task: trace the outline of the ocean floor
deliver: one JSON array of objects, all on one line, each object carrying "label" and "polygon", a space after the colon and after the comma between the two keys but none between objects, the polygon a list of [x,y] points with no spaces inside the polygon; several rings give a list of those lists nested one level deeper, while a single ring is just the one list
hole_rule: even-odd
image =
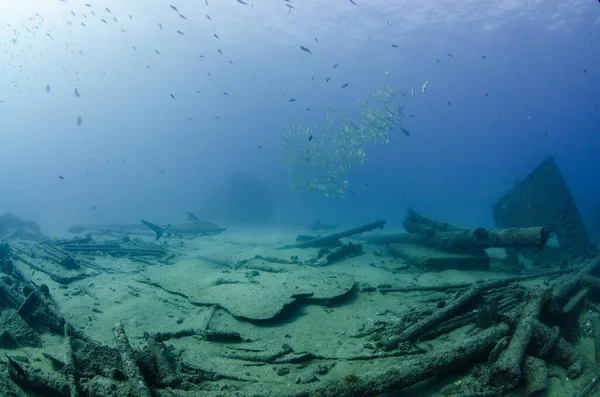
[{"label": "ocean floor", "polygon": [[[164,342],[181,361],[219,376],[203,383],[205,390],[172,390],[174,396],[293,395],[313,395],[320,385],[338,382],[349,387],[372,374],[416,357],[412,354],[385,357],[363,331],[399,322],[402,317],[429,308],[434,309],[453,296],[446,291],[380,292],[383,287],[420,287],[474,282],[515,276],[495,271],[494,263],[503,261],[504,250],[489,250],[493,265],[490,271],[451,270],[436,272],[422,272],[389,255],[386,248],[364,244],[362,254],[325,266],[306,266],[307,262],[318,254],[319,249],[278,249],[293,242],[298,234],[307,234],[303,229],[247,229],[229,230],[221,235],[190,240],[166,239],[165,245],[174,249],[177,255],[167,263],[142,263],[123,258],[103,257],[95,260],[99,270],[82,279],[65,284],[54,281],[47,275],[18,260],[14,261],[16,267],[38,285],[46,284],[58,309],[73,326],[101,344],[115,347],[114,325],[120,319],[134,349],[144,349],[147,333],[181,333]],[[389,395],[397,396],[464,396],[458,386],[470,378],[460,371],[431,378]],[[0,354],[25,354],[38,368],[47,369],[48,364],[43,351],[58,357],[64,356],[64,345],[59,336],[44,335],[43,347],[22,347],[23,351],[0,348]],[[461,341],[476,332],[471,324],[436,338],[416,343],[411,347],[429,355],[445,344]],[[570,395],[576,387],[561,367],[550,366],[548,396]],[[204,331],[239,334],[242,340],[212,340],[202,336]],[[582,337],[577,347],[584,356],[594,356],[590,337]],[[526,286],[539,285],[543,287],[554,277],[522,282]],[[52,238],[73,238],[73,234],[57,229]],[[524,387],[503,395],[525,396]],[[148,242],[155,241],[151,235],[138,236]]]}]

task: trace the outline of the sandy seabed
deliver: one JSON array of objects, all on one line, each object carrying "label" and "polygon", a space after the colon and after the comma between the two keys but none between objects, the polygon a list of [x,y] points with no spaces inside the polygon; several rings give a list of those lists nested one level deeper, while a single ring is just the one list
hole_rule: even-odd
[{"label": "sandy seabed", "polygon": [[[174,332],[191,329],[238,332],[244,340],[240,343],[215,342],[194,336],[169,339],[166,344],[173,347],[181,359],[197,367],[212,371],[230,378],[210,382],[202,393],[177,390],[177,396],[217,395],[292,395],[322,382],[333,381],[352,382],[373,371],[380,371],[407,358],[356,359],[377,353],[367,337],[357,337],[361,330],[372,328],[379,322],[395,323],[404,315],[447,296],[446,292],[409,292],[381,294],[376,287],[386,284],[395,287],[451,284],[503,277],[495,272],[449,270],[440,272],[421,272],[390,256],[385,248],[364,244],[363,254],[330,265],[317,267],[288,262],[306,262],[317,255],[318,249],[278,249],[307,231],[299,229],[245,229],[228,231],[221,235],[190,240],[166,239],[166,244],[176,249],[177,255],[169,264],[143,264],[124,258],[98,258],[108,271],[64,285],[55,282],[42,272],[33,270],[17,260],[14,265],[37,284],[47,284],[57,307],[70,323],[101,344],[115,346],[113,328],[118,319],[123,323],[132,346],[141,349],[146,344],[145,333]],[[460,382],[460,374],[455,378],[431,379],[393,394],[397,396],[433,396],[452,395],[443,391],[454,382]],[[44,335],[44,348],[24,348],[28,357],[38,357],[42,351],[61,357],[63,345],[59,336]],[[433,352],[438,344],[466,337],[464,330],[457,330],[440,338],[418,344],[421,349]],[[564,377],[557,368],[558,375],[551,378],[547,396],[566,393]],[[583,354],[589,354],[589,343],[584,340],[580,345]],[[492,262],[502,258],[503,252],[491,252]],[[73,237],[57,229],[53,237]],[[524,395],[524,391],[517,389],[512,395]],[[152,236],[141,236],[146,241],[153,242]],[[304,359],[309,352],[313,358]]]}]

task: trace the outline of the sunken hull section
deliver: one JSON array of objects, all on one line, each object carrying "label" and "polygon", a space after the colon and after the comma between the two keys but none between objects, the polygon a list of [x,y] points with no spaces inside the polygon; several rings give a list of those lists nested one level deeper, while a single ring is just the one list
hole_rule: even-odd
[{"label": "sunken hull section", "polygon": [[519,183],[493,206],[493,215],[496,226],[500,228],[542,226],[547,227],[556,234],[561,246],[567,255],[574,258],[588,257],[595,251],[590,241],[583,222],[575,202],[561,173],[552,157],[548,157],[524,179]]}]

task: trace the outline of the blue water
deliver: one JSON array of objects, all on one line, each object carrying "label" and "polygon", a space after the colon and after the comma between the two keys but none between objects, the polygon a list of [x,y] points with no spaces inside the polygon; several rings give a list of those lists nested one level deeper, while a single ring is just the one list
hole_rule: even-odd
[{"label": "blue water", "polygon": [[[600,235],[600,165],[597,160],[600,144],[600,4],[596,1],[549,2],[545,1],[356,1],[290,1],[256,0],[246,6],[234,0],[154,1],[92,1],[88,8],[83,1],[5,0],[0,5],[0,212],[8,211],[43,224],[60,225],[83,222],[138,222],[140,217],[168,221],[183,220],[187,210],[210,221],[230,223],[307,224],[314,221],[355,223],[385,218],[396,229],[409,208],[469,227],[493,226],[491,205],[550,154],[556,159],[591,232]],[[359,121],[360,115],[354,103],[382,85],[415,91],[415,96],[397,96],[406,113],[401,125],[412,133],[407,137],[396,127],[387,145],[365,148],[369,159],[347,175],[349,186],[344,198],[333,199],[289,187],[281,133],[295,124],[326,125],[326,104]],[[425,81],[429,81],[426,94],[420,90]],[[187,21],[168,5],[174,4]]]}]

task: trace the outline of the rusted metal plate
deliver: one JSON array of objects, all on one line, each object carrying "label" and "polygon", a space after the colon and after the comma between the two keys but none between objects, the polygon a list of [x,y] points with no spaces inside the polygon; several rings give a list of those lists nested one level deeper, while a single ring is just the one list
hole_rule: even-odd
[{"label": "rusted metal plate", "polygon": [[536,168],[493,206],[493,214],[495,223],[498,228],[542,226],[547,227],[555,233],[566,254],[572,257],[586,257],[591,255],[594,250],[592,246],[576,204],[553,158],[549,156]]}]

